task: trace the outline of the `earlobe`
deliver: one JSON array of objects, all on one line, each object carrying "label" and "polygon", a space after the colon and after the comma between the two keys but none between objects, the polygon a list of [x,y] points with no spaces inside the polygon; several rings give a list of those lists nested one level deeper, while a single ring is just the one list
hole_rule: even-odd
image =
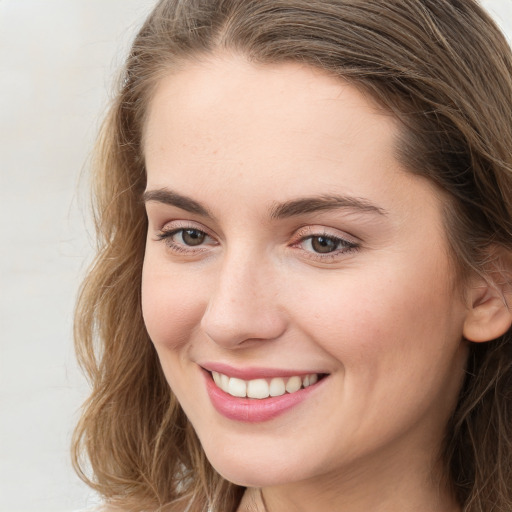
[{"label": "earlobe", "polygon": [[488,282],[481,278],[480,286],[476,287],[471,290],[468,304],[469,310],[464,323],[463,334],[466,339],[473,342],[484,342],[493,340],[505,334],[512,327],[512,290],[509,281],[500,285],[493,282]]}]

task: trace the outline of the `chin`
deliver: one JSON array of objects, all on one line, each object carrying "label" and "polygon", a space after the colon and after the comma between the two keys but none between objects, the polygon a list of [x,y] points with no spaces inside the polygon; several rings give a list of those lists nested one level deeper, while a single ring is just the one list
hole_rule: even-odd
[{"label": "chin", "polygon": [[216,471],[225,479],[237,485],[245,487],[264,487],[282,485],[306,479],[313,469],[305,465],[302,458],[302,462],[275,450],[267,454],[261,450],[254,450],[259,453],[246,453],[235,446],[230,449],[223,449],[219,451],[218,445],[212,449],[205,445],[206,456]]},{"label": "chin", "polygon": [[215,470],[225,479],[234,484],[244,487],[253,487],[257,488],[264,487],[269,487],[286,484],[295,481],[287,472],[269,468],[264,465],[255,464],[251,465],[244,462],[238,461],[238,465],[221,463],[220,465],[214,465]]}]

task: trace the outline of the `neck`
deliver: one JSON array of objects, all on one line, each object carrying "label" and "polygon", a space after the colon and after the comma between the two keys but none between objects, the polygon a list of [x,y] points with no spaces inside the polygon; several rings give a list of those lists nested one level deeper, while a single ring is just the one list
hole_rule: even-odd
[{"label": "neck", "polygon": [[313,510],[321,510],[325,512],[395,512],[462,512],[447,486],[426,475],[421,478],[414,474],[414,469],[405,467],[399,477],[391,471],[385,471],[378,475],[366,473],[347,475],[342,479],[330,476],[322,481],[310,481],[263,488],[248,488],[237,512],[309,512]]},{"label": "neck", "polygon": [[317,494],[311,495],[309,499],[303,500],[299,503],[297,497],[293,498],[289,496],[276,495],[268,490],[264,490],[257,488],[248,488],[245,493],[237,512],[309,512],[313,510],[321,510],[327,512],[355,512],[372,510],[372,512],[461,512],[461,509],[451,496],[439,497],[434,500],[426,500],[419,503],[412,504],[410,500],[397,499],[391,500],[385,498],[380,500],[359,500],[352,500],[348,499],[340,506],[342,496],[337,496],[332,500],[321,497]]}]

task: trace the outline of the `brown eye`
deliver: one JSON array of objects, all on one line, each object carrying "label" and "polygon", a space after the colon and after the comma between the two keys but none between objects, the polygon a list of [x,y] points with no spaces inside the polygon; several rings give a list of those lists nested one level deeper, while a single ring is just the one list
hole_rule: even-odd
[{"label": "brown eye", "polygon": [[185,229],[181,231],[181,237],[185,245],[192,246],[196,246],[201,245],[204,241],[206,237],[205,233],[199,230],[195,229]]},{"label": "brown eye", "polygon": [[311,238],[311,246],[314,251],[318,253],[329,253],[334,251],[339,248],[340,242],[338,239],[321,236],[315,236]]},{"label": "brown eye", "polygon": [[165,229],[158,233],[157,236],[158,240],[163,241],[168,248],[175,253],[195,255],[202,254],[206,251],[209,250],[218,245],[218,242],[211,236],[203,230],[193,227],[183,227],[185,228],[169,229]]}]

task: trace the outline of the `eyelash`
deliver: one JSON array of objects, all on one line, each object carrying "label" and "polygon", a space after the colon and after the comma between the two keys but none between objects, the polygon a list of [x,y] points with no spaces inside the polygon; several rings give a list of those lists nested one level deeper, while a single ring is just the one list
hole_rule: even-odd
[{"label": "eyelash", "polygon": [[213,239],[207,232],[194,226],[184,226],[177,228],[161,230],[157,235],[158,240],[164,242],[168,248],[175,252],[185,254],[198,254],[204,252],[206,249],[202,247],[202,244],[196,247],[182,243],[176,243],[172,238],[181,233],[183,234],[188,231],[192,232],[193,231],[203,235],[206,237]]},{"label": "eyelash", "polygon": [[[320,233],[316,232],[312,232],[312,227],[306,230],[302,230],[297,233],[295,237],[296,241],[291,244],[290,247],[297,248],[309,241],[310,244],[314,240],[324,239],[333,244],[336,248],[330,252],[323,253],[301,249],[306,253],[308,258],[323,262],[335,259],[352,252],[357,251],[360,247],[359,243],[337,236],[324,232]],[[197,255],[207,250],[204,246],[202,242],[196,246],[188,245],[185,243],[177,243],[172,239],[181,232],[182,235],[187,231],[202,235],[206,238],[215,239],[205,231],[194,226],[184,226],[180,227],[161,230],[157,235],[158,240],[164,242],[171,251],[182,254]],[[217,241],[214,245],[218,245]]]},{"label": "eyelash", "polygon": [[303,231],[299,231],[296,236],[297,242],[295,242],[290,246],[295,247],[301,246],[307,242],[312,244],[314,239],[315,240],[323,239],[332,243],[336,248],[332,251],[324,253],[302,249],[308,254],[308,258],[314,259],[318,261],[325,262],[336,259],[358,250],[361,247],[359,243],[325,232],[320,233],[314,232],[309,228],[306,233]]}]

